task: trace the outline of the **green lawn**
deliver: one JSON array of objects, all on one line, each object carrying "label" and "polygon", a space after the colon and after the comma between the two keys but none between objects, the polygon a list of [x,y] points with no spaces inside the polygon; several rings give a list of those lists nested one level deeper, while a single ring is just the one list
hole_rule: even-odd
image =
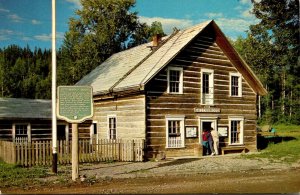
[{"label": "green lawn", "polygon": [[276,125],[272,126],[276,129],[276,132],[278,136],[276,139],[277,140],[274,144],[271,140],[265,149],[261,150],[260,153],[256,154],[243,155],[243,157],[248,158],[267,158],[271,160],[292,163],[296,162],[300,160],[300,126],[294,125]]}]

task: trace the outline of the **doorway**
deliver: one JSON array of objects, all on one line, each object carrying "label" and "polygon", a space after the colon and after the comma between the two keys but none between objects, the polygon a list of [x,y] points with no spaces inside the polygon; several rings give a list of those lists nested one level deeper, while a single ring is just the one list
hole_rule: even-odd
[{"label": "doorway", "polygon": [[[199,144],[203,145],[202,144],[203,142],[202,138],[202,134],[204,130],[210,130],[211,127],[215,129],[217,128],[217,117],[213,118],[212,117],[208,118],[204,117],[206,118],[202,117],[204,118],[200,118],[199,127]],[[203,155],[206,155],[207,153],[207,151],[203,149]]]}]

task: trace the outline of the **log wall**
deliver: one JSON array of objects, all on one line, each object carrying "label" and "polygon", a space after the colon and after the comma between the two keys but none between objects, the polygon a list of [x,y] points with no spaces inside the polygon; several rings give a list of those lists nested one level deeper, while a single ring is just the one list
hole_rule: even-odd
[{"label": "log wall", "polygon": [[[34,120],[30,119],[26,120],[26,119],[21,120],[21,119],[17,120],[13,119],[15,120],[1,120],[0,123],[0,140],[1,140],[13,141],[13,124],[30,124],[31,134],[31,141],[52,140],[52,124],[51,120],[37,120],[39,119]],[[84,139],[92,138],[90,136],[90,127],[92,123],[92,120],[88,120],[83,123],[79,124],[79,138]],[[71,135],[72,130],[71,127],[72,125],[67,123],[63,121],[57,121],[57,125],[59,126],[63,126],[68,125],[69,129],[69,134],[64,136],[69,137],[70,141],[71,140],[72,134]],[[60,130],[65,130],[63,129],[65,128],[61,129],[58,128],[58,132]],[[58,139],[60,139],[59,136]]]},{"label": "log wall", "polygon": [[[166,115],[185,115],[185,126],[196,126],[200,128],[200,117],[217,117],[217,126],[227,126],[229,129],[229,122],[228,118],[231,116],[244,116],[244,144],[248,150],[256,150],[256,94],[243,77],[242,82],[242,97],[230,97],[230,92],[229,73],[239,73],[216,42],[213,34],[209,32],[204,32],[191,43],[156,76],[146,86],[147,95],[146,99],[147,111],[147,124],[146,143],[148,147],[148,157],[156,157],[158,154],[163,153],[168,156],[193,156],[199,145],[199,138],[185,138],[185,148],[181,149],[166,149]],[[204,108],[200,101],[201,89],[201,69],[212,69],[214,72],[214,107],[220,108],[221,113],[196,113],[193,108]],[[183,94],[167,94],[167,69],[169,66],[176,67],[183,67]],[[228,145],[228,137],[221,138],[220,146],[224,146]]]}]

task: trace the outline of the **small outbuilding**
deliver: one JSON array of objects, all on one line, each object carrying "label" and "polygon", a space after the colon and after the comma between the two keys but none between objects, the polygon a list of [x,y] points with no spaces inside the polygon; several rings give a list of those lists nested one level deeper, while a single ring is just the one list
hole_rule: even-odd
[{"label": "small outbuilding", "polygon": [[[14,98],[0,98],[0,140],[15,141],[25,141],[32,142],[30,141],[52,140],[52,121],[51,100],[34,99]],[[57,124],[57,136],[58,140],[67,140],[67,141],[71,139],[71,125],[64,121],[58,119]],[[94,125],[91,120],[81,124],[80,123],[79,132],[79,137],[82,138],[92,139],[94,135]]]}]

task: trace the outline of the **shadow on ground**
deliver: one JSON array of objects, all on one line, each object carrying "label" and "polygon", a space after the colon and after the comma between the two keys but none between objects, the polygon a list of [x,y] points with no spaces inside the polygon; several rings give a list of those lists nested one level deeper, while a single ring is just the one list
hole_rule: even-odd
[{"label": "shadow on ground", "polygon": [[258,135],[257,138],[257,145],[258,149],[265,149],[268,145],[270,143],[276,144],[280,143],[284,141],[289,141],[297,139],[295,137],[287,136],[266,136]]}]

